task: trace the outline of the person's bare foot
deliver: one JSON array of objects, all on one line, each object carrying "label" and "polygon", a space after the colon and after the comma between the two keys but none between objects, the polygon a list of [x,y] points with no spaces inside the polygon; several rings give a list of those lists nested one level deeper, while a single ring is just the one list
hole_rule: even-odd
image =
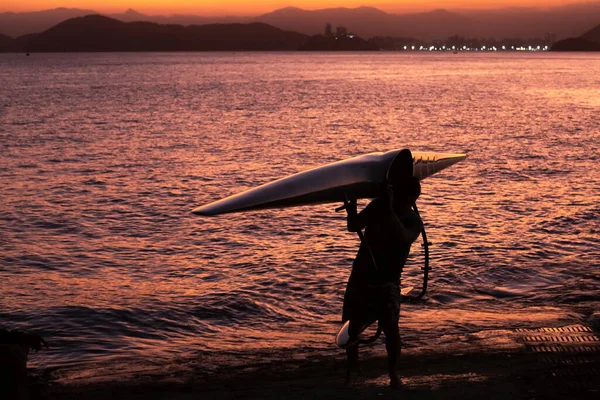
[{"label": "person's bare foot", "polygon": [[357,377],[361,375],[361,370],[358,368],[348,368],[346,371],[345,383],[343,384],[346,386],[351,386],[356,382],[357,378]]},{"label": "person's bare foot", "polygon": [[401,381],[399,377],[396,373],[392,373],[394,374],[390,374],[390,387],[393,389],[400,389],[401,387]]}]

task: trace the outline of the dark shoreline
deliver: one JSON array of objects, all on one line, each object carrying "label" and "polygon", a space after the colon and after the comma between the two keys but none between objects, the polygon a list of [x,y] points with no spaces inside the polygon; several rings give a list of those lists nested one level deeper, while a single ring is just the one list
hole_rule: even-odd
[{"label": "dark shoreline", "polygon": [[[112,400],[157,398],[164,399],[281,399],[330,398],[359,399],[375,397],[413,399],[480,399],[484,398],[513,399],[533,399],[596,398],[600,393],[600,342],[583,346],[578,338],[597,339],[598,335],[585,326],[577,325],[563,328],[543,328],[531,330],[499,331],[482,331],[470,336],[453,338],[444,344],[435,344],[428,348],[405,348],[401,358],[400,373],[404,387],[397,391],[389,388],[386,370],[386,359],[382,352],[382,344],[366,349],[361,362],[362,374],[351,387],[344,387],[345,358],[343,352],[294,360],[286,358],[268,362],[255,361],[248,364],[215,367],[213,364],[197,362],[189,373],[183,374],[174,371],[160,375],[139,374],[89,383],[61,383],[36,381],[34,399],[48,399],[67,400],[84,398],[90,400],[111,398]],[[550,345],[531,341],[531,337],[546,337]],[[568,338],[578,339],[570,343]]]},{"label": "dark shoreline", "polygon": [[[184,383],[157,382],[151,379],[135,382],[94,384],[78,386],[49,386],[33,398],[69,400],[85,396],[86,400],[105,399],[142,399],[146,398],[187,399],[199,398],[208,399],[264,399],[343,398],[356,399],[380,396],[410,398],[503,398],[518,399],[545,398],[591,398],[600,394],[600,383],[585,372],[600,369],[600,356],[597,352],[585,365],[574,365],[548,362],[543,355],[522,352],[516,353],[483,353],[465,355],[403,356],[401,363],[403,388],[397,392],[387,387],[388,382],[385,369],[385,357],[370,358],[362,362],[362,374],[352,387],[343,387],[345,362],[338,357],[297,364],[282,362],[273,363],[254,372],[251,367],[235,369]],[[577,370],[582,377],[575,377]],[[561,375],[568,379],[556,379]]]}]

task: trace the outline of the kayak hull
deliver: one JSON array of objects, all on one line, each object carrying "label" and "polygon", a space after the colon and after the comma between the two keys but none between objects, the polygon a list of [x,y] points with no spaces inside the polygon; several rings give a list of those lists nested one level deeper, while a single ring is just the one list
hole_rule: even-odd
[{"label": "kayak hull", "polygon": [[[336,162],[295,174],[196,208],[192,212],[197,215],[210,216],[228,213],[274,208],[280,208],[313,204],[319,204],[344,201],[345,196],[352,199],[374,198],[379,196],[384,186],[388,168],[400,149],[382,153],[372,153]],[[422,180],[466,158],[465,154],[436,153],[432,152],[413,152],[413,175]]]}]

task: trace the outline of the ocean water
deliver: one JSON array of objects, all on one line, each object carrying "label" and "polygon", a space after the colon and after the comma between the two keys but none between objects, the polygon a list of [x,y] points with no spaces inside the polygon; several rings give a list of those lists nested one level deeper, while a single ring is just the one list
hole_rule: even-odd
[{"label": "ocean water", "polygon": [[[339,353],[332,341],[339,326],[344,289],[359,240],[345,229],[344,214],[334,212],[336,204],[200,218],[189,213],[194,207],[295,172],[364,153],[408,147],[414,150],[468,153],[467,160],[424,181],[420,207],[432,243],[430,290],[423,301],[402,307],[401,328],[405,346],[420,347],[446,336],[488,330],[589,323],[600,305],[600,56],[591,54],[467,54],[188,53],[182,54],[66,54],[0,55],[0,327],[33,330],[45,336],[52,348],[31,356],[31,366],[67,381],[113,378],[121,372],[153,370],[161,373],[200,364],[207,371],[219,364],[236,364]],[[418,286],[422,249],[415,243],[402,284]]]}]

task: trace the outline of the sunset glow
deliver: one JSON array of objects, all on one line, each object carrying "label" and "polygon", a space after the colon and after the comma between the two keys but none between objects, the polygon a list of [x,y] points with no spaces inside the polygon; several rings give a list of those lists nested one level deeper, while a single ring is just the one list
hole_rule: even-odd
[{"label": "sunset glow", "polygon": [[585,398],[600,391],[600,379],[589,373],[600,370],[600,176],[597,156],[600,152],[600,0],[0,0],[0,305],[0,399],[129,400],[133,398],[354,399],[385,397],[485,398],[491,393],[531,398]]},{"label": "sunset glow", "polygon": [[477,0],[431,0],[424,2],[413,0],[340,0],[319,1],[315,0],[260,0],[253,2],[249,2],[241,0],[214,0],[192,1],[175,0],[169,1],[163,0],[33,0],[26,2],[14,0],[5,0],[0,7],[0,11],[12,11],[17,12],[36,11],[61,7],[87,9],[102,12],[122,12],[130,8],[143,13],[160,13],[164,14],[179,13],[188,13],[202,15],[254,15],[271,11],[281,8],[291,6],[307,9],[318,9],[334,7],[348,7],[371,6],[390,12],[428,11],[439,8],[456,9],[476,9],[514,7],[536,7],[543,8],[566,4],[560,0],[528,0],[524,1],[514,0],[495,0],[491,1]]}]

